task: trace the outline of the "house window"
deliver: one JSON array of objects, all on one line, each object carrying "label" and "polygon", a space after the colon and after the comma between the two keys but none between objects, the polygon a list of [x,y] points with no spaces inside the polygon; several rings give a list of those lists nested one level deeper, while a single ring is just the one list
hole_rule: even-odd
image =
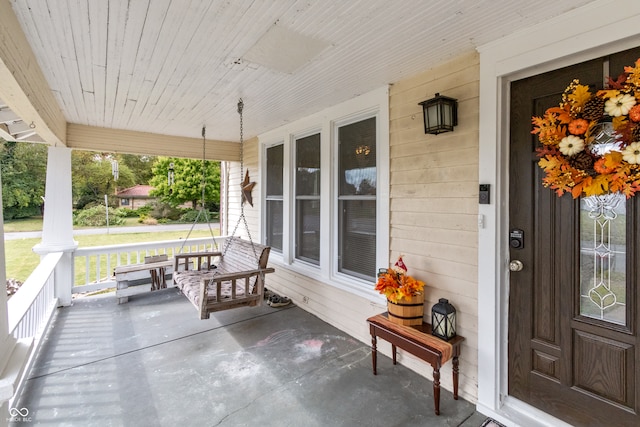
[{"label": "house window", "polygon": [[265,133],[259,136],[261,147],[260,154],[261,176],[265,183],[265,189],[263,193],[260,229],[263,242],[272,246],[278,255],[278,260],[297,274],[295,281],[302,286],[311,286],[307,278],[365,297],[380,298],[371,283],[375,281],[377,269],[388,265],[389,231],[389,145],[388,88],[384,87]]},{"label": "house window", "polygon": [[129,204],[129,199],[127,199],[123,198],[122,200],[121,198],[121,205],[124,206],[128,206]]},{"label": "house window", "polygon": [[320,137],[320,133],[295,140],[295,159],[296,165],[295,176],[295,258],[318,265],[320,260]]},{"label": "house window", "polygon": [[268,148],[266,151],[266,234],[265,238],[266,244],[276,251],[282,252],[283,244],[283,168],[284,152],[283,145],[281,144]]},{"label": "house window", "polygon": [[374,280],[376,269],[376,192],[377,178],[376,155],[376,117],[338,127],[337,132],[339,148],[338,171],[338,239],[338,272],[368,280]]}]

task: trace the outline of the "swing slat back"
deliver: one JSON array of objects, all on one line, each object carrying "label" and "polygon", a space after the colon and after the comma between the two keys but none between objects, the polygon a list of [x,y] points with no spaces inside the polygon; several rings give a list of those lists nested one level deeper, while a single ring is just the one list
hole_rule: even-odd
[{"label": "swing slat back", "polygon": [[[224,252],[201,252],[175,255],[174,273],[173,277],[174,283],[199,311],[201,319],[207,319],[212,312],[243,306],[251,306],[262,305],[264,290],[264,275],[276,271],[267,266],[270,251],[270,247],[244,240],[237,237],[230,237]],[[210,269],[214,264],[216,269]]]}]

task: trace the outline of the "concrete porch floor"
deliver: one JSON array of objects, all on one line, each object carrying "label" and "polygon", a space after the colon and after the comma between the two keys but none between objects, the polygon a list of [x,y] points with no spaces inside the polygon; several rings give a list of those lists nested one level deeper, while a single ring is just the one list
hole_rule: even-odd
[{"label": "concrete porch floor", "polygon": [[462,399],[454,401],[450,392],[442,389],[440,417],[434,414],[431,382],[380,354],[378,358],[378,376],[372,375],[370,347],[358,341],[294,305],[276,309],[268,306],[235,309],[213,314],[209,320],[199,320],[195,309],[176,289],[170,289],[130,298],[127,304],[117,305],[113,294],[76,299],[72,306],[60,309],[44,341],[16,407],[27,408],[33,425],[78,426],[397,426],[450,426],[479,427],[487,417],[474,411],[474,405]]}]

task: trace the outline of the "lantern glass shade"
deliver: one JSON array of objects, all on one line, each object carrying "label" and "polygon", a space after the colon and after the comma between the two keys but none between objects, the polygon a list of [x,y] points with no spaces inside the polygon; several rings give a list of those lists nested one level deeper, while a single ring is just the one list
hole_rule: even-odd
[{"label": "lantern glass shade", "polygon": [[450,131],[457,125],[457,100],[453,98],[442,96],[437,92],[434,98],[419,103],[423,108],[424,129],[426,134],[438,134]]},{"label": "lantern glass shade", "polygon": [[447,299],[441,298],[438,303],[432,307],[432,334],[440,338],[448,341],[449,340],[456,336],[456,309],[449,303]]}]

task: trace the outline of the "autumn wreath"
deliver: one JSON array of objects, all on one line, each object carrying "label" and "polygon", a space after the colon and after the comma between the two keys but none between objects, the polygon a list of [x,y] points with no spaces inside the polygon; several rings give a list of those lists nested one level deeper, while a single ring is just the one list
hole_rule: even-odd
[{"label": "autumn wreath", "polygon": [[556,190],[558,197],[570,192],[574,198],[620,192],[629,198],[640,190],[640,102],[640,58],[633,66],[626,66],[623,73],[615,80],[609,78],[607,88],[593,93],[576,79],[564,91],[559,107],[548,108],[543,117],[532,117],[533,134],[537,134],[543,146],[536,149],[539,159],[538,165],[544,170],[543,186]]},{"label": "autumn wreath", "polygon": [[375,288],[378,292],[386,296],[389,301],[396,303],[404,298],[408,299],[413,296],[421,294],[425,286],[424,282],[415,279],[407,274],[407,268],[403,261],[402,256],[400,256],[394,266],[388,269],[381,269],[378,274],[378,279]]}]

